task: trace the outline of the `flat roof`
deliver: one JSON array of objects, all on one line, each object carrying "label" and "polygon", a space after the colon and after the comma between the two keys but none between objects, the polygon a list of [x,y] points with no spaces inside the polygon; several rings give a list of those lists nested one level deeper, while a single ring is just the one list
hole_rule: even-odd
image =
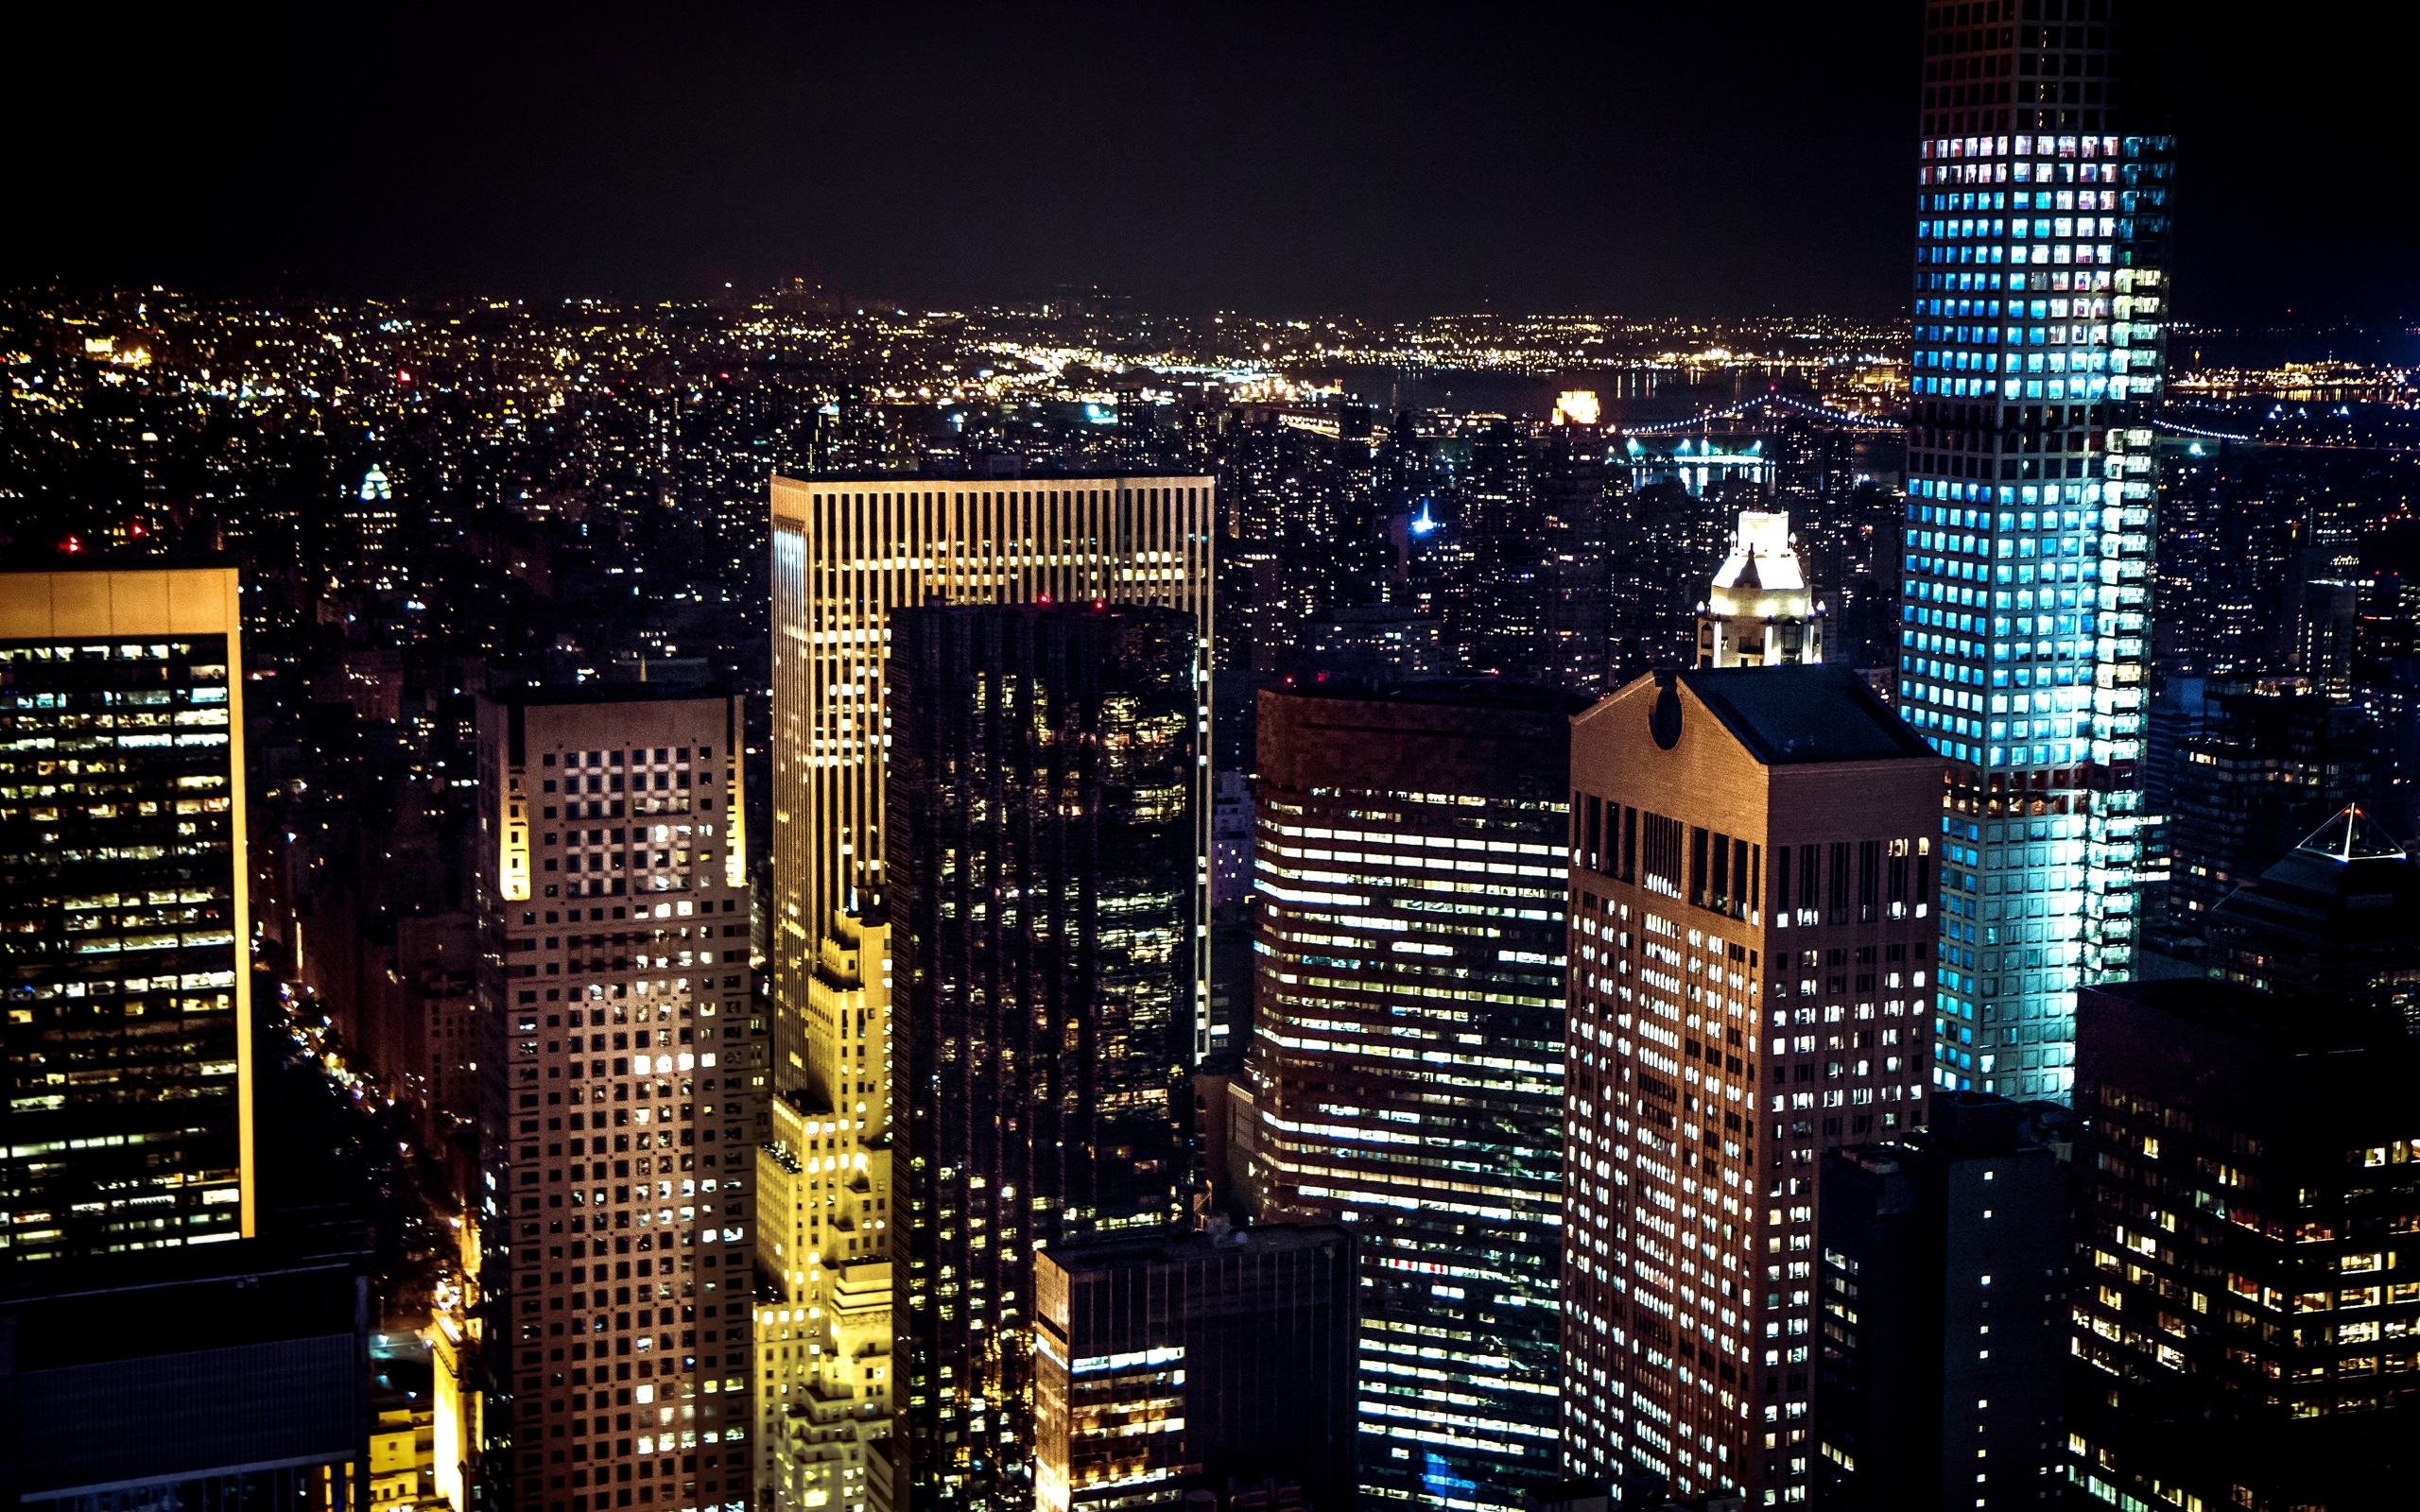
[{"label": "flat roof", "polygon": [[1895,711],[1885,705],[1859,675],[1842,666],[1816,664],[1681,670],[1674,675],[1766,765],[1941,758]]}]

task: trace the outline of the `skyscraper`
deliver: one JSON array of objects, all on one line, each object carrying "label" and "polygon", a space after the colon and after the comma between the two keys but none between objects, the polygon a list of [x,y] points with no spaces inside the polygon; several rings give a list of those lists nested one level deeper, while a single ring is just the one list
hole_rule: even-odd
[{"label": "skyscraper", "polygon": [[889,924],[879,919],[841,914],[824,935],[808,986],[805,1086],[775,1091],[768,1138],[758,1152],[759,1486],[777,1512],[814,1507],[863,1512],[870,1495],[868,1454],[892,1429],[893,1270],[889,1257],[892,1156],[890,1138],[891,965]]},{"label": "skyscraper", "polygon": [[1001,1512],[1031,1504],[1033,1255],[1061,1241],[1168,1225],[1179,1216],[1187,1163],[1178,1123],[1189,1026],[1198,770],[1197,622],[1183,611],[1139,605],[942,606],[892,611],[887,852],[895,1002],[897,1178],[890,1232],[906,1478],[912,1503]]},{"label": "skyscraper", "polygon": [[2383,1012],[2420,1035],[2420,870],[2404,847],[2360,806],[2348,805],[2262,873],[2224,899],[2208,918],[2212,950],[2210,974],[2303,1004],[2313,1013]]},{"label": "skyscraper", "polygon": [[480,1297],[485,1309],[487,1471],[500,1503],[562,1512],[631,1504],[683,1511],[745,1505],[751,1498],[753,1170],[767,1074],[764,1026],[752,997],[739,699],[635,684],[592,684],[503,695],[479,702],[477,882],[482,1154]]},{"label": "skyscraper", "polygon": [[1042,1512],[1173,1504],[1186,1487],[1255,1489],[1270,1482],[1296,1487],[1312,1512],[1355,1506],[1354,1323],[1357,1286],[1353,1233],[1341,1227],[1266,1226],[1238,1230],[1214,1225],[1210,1230],[1105,1238],[1059,1246],[1035,1261],[1036,1507]]},{"label": "skyscraper", "polygon": [[2223,898],[2256,878],[2330,814],[2346,804],[2367,801],[2377,789],[2385,738],[2362,708],[2324,696],[2299,678],[2204,686],[2204,707],[2180,736],[2170,756],[2167,835],[2171,872],[2168,911],[2177,924],[2200,927]]},{"label": "skyscraper", "polygon": [[[888,613],[923,603],[1105,602],[1166,605],[1193,614],[1200,637],[1194,670],[1200,721],[1208,724],[1212,564],[1212,477],[1063,477],[1020,481],[921,478],[894,475],[771,479],[773,640],[773,914],[770,949],[780,1025],[777,1077],[786,1089],[805,1076],[801,1040],[819,939],[837,911],[858,908],[860,892],[879,893],[883,882]],[[1196,850],[1204,860],[1194,954],[1206,954],[1209,779],[1204,765],[1193,809],[1202,829]],[[1193,1055],[1208,1049],[1207,966],[1195,962]]]},{"label": "skyscraper", "polygon": [[1585,700],[1556,690],[1482,679],[1450,679],[1375,690],[1265,690],[1260,704],[1257,871],[1261,902],[1255,1039],[1249,1056],[1251,1182],[1264,1219],[1350,1226],[1360,1238],[1360,1473],[1365,1498],[1452,1508],[1517,1506],[1522,1486],[1554,1474],[1563,967],[1562,885],[1570,716]]},{"label": "skyscraper", "polygon": [[1975,1040],[1974,1063],[1939,1065],[1940,1085],[2062,1098],[2070,1078],[2073,990],[2132,973],[2154,483],[2148,409],[2162,390],[2170,142],[2126,113],[2109,0],[2023,0],[1927,8],[1914,295],[1913,371],[1898,706],[1954,770],[1945,814],[1943,1021]]},{"label": "skyscraper", "polygon": [[1573,722],[1561,1371],[1563,1459],[1568,1473],[1602,1480],[1651,1471],[1682,1496],[1735,1489],[1758,1505],[1805,1500],[1814,1453],[1807,1417],[1817,1339],[1815,1197],[1820,1149],[1894,1137],[1922,1120],[1934,981],[1935,890],[1942,764],[1851,670],[1806,665],[1658,673],[1600,702]]},{"label": "skyscraper", "polygon": [[1703,667],[1782,665],[1824,662],[1824,622],[1809,592],[1790,531],[1788,512],[1741,511],[1729,556],[1715,576],[1707,600],[1700,606],[1697,665]]},{"label": "skyscraper", "polygon": [[2327,1012],[2227,983],[2171,979],[2088,989],[2079,1005],[2077,1190],[2070,1338],[2076,1361],[2067,1410],[2072,1483],[2100,1504],[2269,1508],[2386,1506],[2408,1500],[2420,1438],[2420,1285],[2411,1276],[2420,1204],[2420,1052],[2394,1016],[2347,1002]]},{"label": "skyscraper", "polygon": [[2065,1480],[2064,1388],[2067,1360],[2068,1185],[2059,1148],[2070,1136],[2065,1108],[1969,1092],[1932,1096],[1927,1130],[1826,1153],[1821,1178],[1815,1503],[1846,1511],[1978,1505],[1990,1510],[2037,1506]]},{"label": "skyscraper", "polygon": [[240,586],[233,568],[56,571],[0,575],[0,929],[8,1137],[0,1154],[0,1252],[14,1262],[231,1240],[256,1230]]}]

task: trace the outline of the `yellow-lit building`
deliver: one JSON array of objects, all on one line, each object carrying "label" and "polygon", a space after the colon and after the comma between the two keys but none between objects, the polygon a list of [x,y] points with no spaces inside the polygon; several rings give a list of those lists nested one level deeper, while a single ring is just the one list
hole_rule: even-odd
[{"label": "yellow-lit building", "polygon": [[[1172,606],[1195,616],[1197,683],[1205,752],[1210,699],[1214,479],[1208,476],[1105,476],[1000,480],[886,476],[787,478],[771,478],[773,656],[773,904],[770,929],[778,1087],[797,1089],[799,1049],[822,926],[839,910],[870,906],[881,890],[889,610],[925,604],[1099,600]],[[1194,1054],[1212,1049],[1206,973],[1209,769],[1204,756],[1195,807],[1201,822]]]},{"label": "yellow-lit building", "polygon": [[0,573],[0,940],[5,940],[11,987],[0,1045],[10,1083],[9,1140],[0,1151],[0,1263],[231,1241],[253,1234],[255,1192],[240,587],[233,567],[145,568]]},{"label": "yellow-lit building", "polygon": [[891,1429],[892,1277],[888,1249],[891,1185],[889,1125],[890,968],[889,925],[840,914],[824,934],[807,985],[804,1042],[796,1068],[804,1084],[773,1099],[770,1139],[758,1151],[759,1272],[776,1278],[777,1297],[758,1304],[758,1489],[772,1509],[817,1508],[861,1512],[869,1506],[868,1447],[889,1438]]}]

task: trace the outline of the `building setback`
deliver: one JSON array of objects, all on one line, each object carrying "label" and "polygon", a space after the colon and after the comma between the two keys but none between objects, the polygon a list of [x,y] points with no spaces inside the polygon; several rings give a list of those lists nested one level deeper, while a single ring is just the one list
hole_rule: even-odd
[{"label": "building setback", "polygon": [[808,1085],[773,1094],[769,1132],[758,1154],[759,1487],[775,1512],[810,1508],[864,1512],[872,1494],[869,1457],[882,1453],[892,1428],[893,1270],[890,1260],[891,1162],[889,1112],[891,1068],[890,928],[884,920],[842,916],[824,934],[809,989],[805,1040]]},{"label": "building setback", "polygon": [[1971,1034],[1941,1040],[1938,1085],[2063,1099],[2071,1076],[2073,994],[2079,986],[2133,974],[2155,480],[2148,403],[2163,388],[2170,142],[2122,111],[2119,35],[2100,0],[1983,1],[1926,7],[1906,540],[1897,707],[1952,765],[1943,919],[1944,1013]]},{"label": "building setback", "polygon": [[2067,1358],[2068,1186],[2061,1153],[2070,1134],[2066,1109],[2052,1103],[2019,1104],[1984,1093],[1938,1093],[1929,1100],[1929,1128],[1896,1140],[1827,1152],[1819,1198],[1819,1375],[1814,1411],[1818,1505],[1854,1512],[1885,1508],[1978,1505],[1986,1509],[2033,1506],[2062,1494],[2066,1456],[2062,1400]]},{"label": "building setback", "polygon": [[0,1149],[0,1259],[16,1263],[230,1240],[255,1232],[244,719],[239,587],[233,568],[0,573],[0,990],[9,1010],[0,1039],[9,1123]]},{"label": "building setback", "polygon": [[1357,1286],[1352,1232],[1345,1228],[1274,1225],[1238,1230],[1215,1224],[1210,1231],[1086,1241],[1058,1246],[1035,1261],[1036,1507],[1042,1512],[1171,1503],[1184,1488],[1295,1486],[1312,1512],[1355,1506],[1354,1323]]},{"label": "building setback", "polygon": [[482,1175],[480,1297],[485,1312],[487,1473],[499,1505],[568,1512],[629,1505],[694,1511],[751,1501],[752,1169],[764,1117],[765,1030],[752,995],[738,698],[621,684],[537,690],[480,701],[478,734]]},{"label": "building setback", "polygon": [[2279,1512],[2404,1504],[2420,1459],[2420,1051],[2394,1015],[2347,1002],[2332,1012],[2220,981],[2166,980],[2091,989],[2080,1005],[2076,1227],[2070,1346],[2078,1362],[2067,1404],[2071,1478],[2098,1503]]},{"label": "building setback", "polygon": [[1416,682],[1377,689],[1264,690],[1259,706],[1256,881],[1261,897],[1255,1038],[1245,1072],[1250,1201],[1267,1220],[1349,1225],[1360,1238],[1359,1470],[1365,1497],[1442,1507],[1516,1506],[1522,1486],[1553,1475],[1563,992],[1562,850],[1571,713],[1585,700],[1559,690],[1475,679]]},{"label": "building setback", "polygon": [[888,867],[894,989],[896,1191],[890,1233],[896,1319],[904,1488],[910,1503],[1004,1512],[1032,1502],[1032,1255],[1056,1243],[1174,1222],[1187,1176],[1177,1102],[1190,1048],[1197,755],[1196,623],[1189,614],[1150,606],[1086,604],[937,607],[891,611]]},{"label": "building setback", "polygon": [[1808,1496],[1816,1279],[1815,1191],[1821,1149],[1893,1136],[1922,1121],[1934,991],[1935,890],[1943,763],[1850,670],[1803,665],[1655,673],[1600,702],[1573,722],[1561,1440],[1567,1472],[1603,1482],[1648,1471],[1683,1496],[1736,1489],[1758,1506]]}]

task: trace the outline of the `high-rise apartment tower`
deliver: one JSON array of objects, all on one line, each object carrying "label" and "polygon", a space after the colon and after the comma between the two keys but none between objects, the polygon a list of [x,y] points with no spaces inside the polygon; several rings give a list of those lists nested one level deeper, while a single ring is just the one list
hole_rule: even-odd
[{"label": "high-rise apartment tower", "polygon": [[1470,678],[1367,689],[1266,690],[1260,695],[1256,871],[1261,902],[1255,1036],[1248,1062],[1250,1186],[1264,1219],[1349,1225],[1360,1237],[1359,1471],[1365,1499],[1443,1508],[1517,1507],[1522,1487],[1554,1475],[1561,1151],[1564,843],[1571,715],[1585,700],[1557,689]]},{"label": "high-rise apartment tower", "polygon": [[477,886],[482,1145],[487,1469],[499,1505],[575,1512],[626,1504],[693,1512],[751,1500],[754,1168],[768,1069],[763,1021],[752,996],[739,699],[631,684],[594,684],[483,698],[478,707]]},{"label": "high-rise apartment tower", "polygon": [[2064,1097],[2071,1076],[2073,994],[2079,986],[2132,974],[2154,497],[2149,409],[2164,385],[2170,143],[2126,108],[2111,0],[1975,0],[1927,6],[1921,115],[1908,505],[1898,706],[1954,770],[1944,816],[1943,1025],[1939,1084],[2024,1097]]},{"label": "high-rise apartment tower", "polygon": [[1806,1500],[1814,1452],[1808,1418],[1817,1335],[1815,1197],[1820,1150],[1894,1137],[1922,1120],[1933,993],[1941,762],[1848,668],[1806,665],[1655,673],[1600,702],[1573,722],[1562,1317],[1562,1446],[1567,1472],[1602,1481],[1651,1473],[1683,1497],[1734,1490],[1760,1506]]},{"label": "high-rise apartment tower", "polygon": [[0,1148],[0,1254],[17,1262],[236,1239],[255,1231],[242,652],[237,574],[231,568],[37,571],[0,575],[0,958],[8,1134]]},{"label": "high-rise apartment tower", "polygon": [[910,1503],[998,1512],[1032,1505],[1033,1256],[1057,1242],[1167,1226],[1178,1218],[1189,1163],[1178,1122],[1188,1049],[1199,735],[1195,698],[1199,628],[1190,614],[1153,606],[1082,604],[909,608],[891,613],[889,909],[894,995],[896,1184],[890,1210],[902,1460]]}]

